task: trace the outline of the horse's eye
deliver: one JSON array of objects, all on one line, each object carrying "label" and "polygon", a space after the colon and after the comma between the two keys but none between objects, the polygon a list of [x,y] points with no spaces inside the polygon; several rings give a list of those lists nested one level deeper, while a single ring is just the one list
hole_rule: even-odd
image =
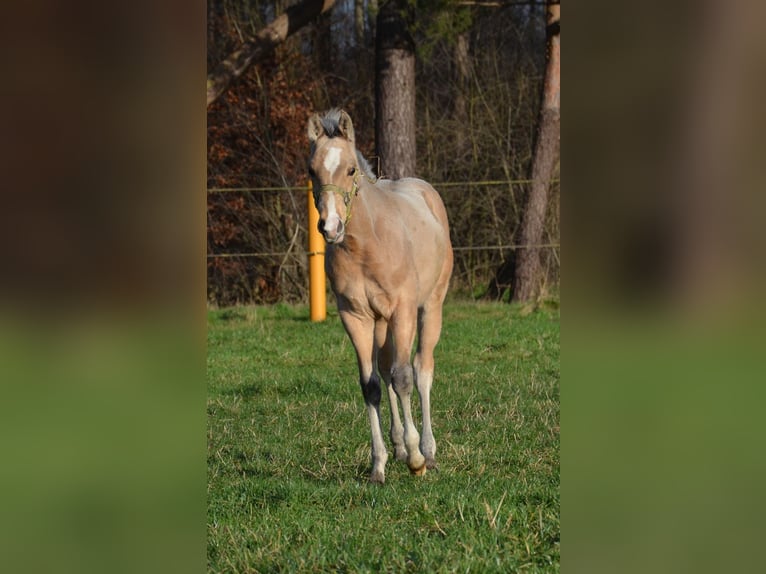
[{"label": "horse's eye", "polygon": [[309,176],[313,178],[315,178],[316,177],[316,173],[314,172],[313,168],[309,167],[308,172]]},{"label": "horse's eye", "polygon": [[355,167],[351,167],[350,169],[349,167],[348,174],[349,176],[353,176],[355,174],[356,170],[356,168]]}]

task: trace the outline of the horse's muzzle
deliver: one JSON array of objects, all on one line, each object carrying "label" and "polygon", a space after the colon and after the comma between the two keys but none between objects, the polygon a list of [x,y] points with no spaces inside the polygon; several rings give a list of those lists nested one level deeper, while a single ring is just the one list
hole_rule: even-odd
[{"label": "horse's muzzle", "polygon": [[335,226],[328,226],[324,220],[320,220],[318,223],[318,229],[328,244],[333,244],[341,242],[345,235],[345,226],[342,221],[338,220]]}]

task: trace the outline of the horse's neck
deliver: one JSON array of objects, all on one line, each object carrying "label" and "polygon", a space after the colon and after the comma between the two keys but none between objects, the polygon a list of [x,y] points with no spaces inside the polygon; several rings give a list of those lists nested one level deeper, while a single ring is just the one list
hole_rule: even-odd
[{"label": "horse's neck", "polygon": [[356,218],[361,219],[371,224],[374,223],[375,215],[374,205],[378,198],[377,196],[380,192],[373,183],[366,181],[360,184],[358,194],[352,205],[352,218]]},{"label": "horse's neck", "polygon": [[351,217],[349,230],[351,235],[352,240],[350,246],[354,251],[358,248],[364,248],[373,232],[376,220],[376,205],[380,198],[379,194],[383,193],[374,183],[367,181],[360,185],[358,193],[351,205]]}]

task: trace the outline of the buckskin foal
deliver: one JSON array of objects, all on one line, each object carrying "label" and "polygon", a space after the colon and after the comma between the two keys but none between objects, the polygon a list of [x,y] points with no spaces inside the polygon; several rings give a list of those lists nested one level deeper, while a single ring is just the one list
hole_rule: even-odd
[{"label": "buckskin foal", "polygon": [[[440,196],[431,185],[419,179],[405,178],[399,180],[375,179],[367,162],[356,149],[352,120],[346,112],[332,109],[323,116],[313,115],[308,122],[308,135],[311,145],[309,172],[313,182],[314,200],[320,216],[319,229],[326,241],[326,270],[338,303],[339,315],[356,351],[361,385],[371,427],[372,482],[383,483],[388,456],[380,420],[381,378],[385,381],[391,407],[391,438],[397,459],[406,461],[412,474],[421,475],[435,466],[436,445],[431,427],[430,396],[434,371],[433,351],[439,339],[442,322],[442,307],[453,267],[453,256],[446,212]],[[411,412],[411,395],[414,384],[418,391],[422,408],[422,432],[420,437]],[[417,331],[418,342],[415,357],[410,361]],[[403,422],[397,406],[397,397],[402,409]]]}]

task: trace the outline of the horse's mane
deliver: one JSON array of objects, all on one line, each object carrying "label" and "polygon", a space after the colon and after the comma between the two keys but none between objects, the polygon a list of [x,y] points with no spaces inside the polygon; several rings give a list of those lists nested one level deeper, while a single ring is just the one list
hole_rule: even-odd
[{"label": "horse's mane", "polygon": [[[327,137],[331,138],[343,136],[339,122],[340,120],[341,110],[337,108],[333,108],[325,113],[320,119],[321,124]],[[370,164],[358,149],[356,151],[357,160],[361,169],[370,180],[374,182],[377,178]]]},{"label": "horse's mane", "polygon": [[363,155],[357,149],[356,153],[357,159],[360,166],[365,175],[370,181],[374,182],[378,179],[369,163]]}]

